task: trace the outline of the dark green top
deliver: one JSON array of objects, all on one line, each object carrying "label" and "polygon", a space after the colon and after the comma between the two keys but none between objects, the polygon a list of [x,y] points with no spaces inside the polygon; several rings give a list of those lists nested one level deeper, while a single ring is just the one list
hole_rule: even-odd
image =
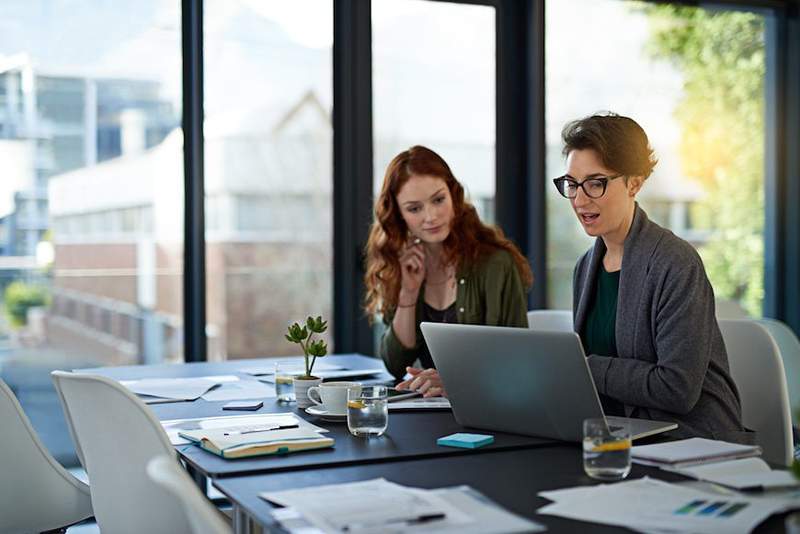
[{"label": "dark green top", "polygon": [[[586,354],[592,354],[613,357],[617,356],[617,349],[615,331],[620,271],[609,273],[601,266],[598,271],[592,304],[588,313],[584,332],[582,337]],[[621,403],[601,394],[600,398],[606,415],[624,415],[624,409]]]},{"label": "dark green top", "polygon": [[[505,250],[499,249],[475,264],[461,266],[456,274],[457,288],[455,307],[458,323],[497,326],[528,327],[527,316],[527,296],[518,270],[511,254]],[[380,353],[390,373],[399,379],[405,375],[405,367],[411,365],[428,351],[423,350],[424,341],[419,325],[422,321],[425,285],[420,289],[416,310],[416,338],[415,347],[405,348],[396,337],[391,325],[394,313],[384,315],[384,322],[388,325],[380,346]]]}]

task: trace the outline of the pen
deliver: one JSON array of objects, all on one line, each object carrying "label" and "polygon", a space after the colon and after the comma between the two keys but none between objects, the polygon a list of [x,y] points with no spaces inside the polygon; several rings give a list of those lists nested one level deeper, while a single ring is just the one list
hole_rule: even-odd
[{"label": "pen", "polygon": [[257,428],[239,431],[226,432],[222,434],[226,436],[233,435],[239,435],[253,433],[275,430],[283,429],[298,428],[297,423],[292,425],[284,425],[264,427]]},{"label": "pen", "polygon": [[406,518],[393,518],[383,521],[364,523],[356,523],[343,526],[341,530],[344,532],[365,528],[390,525],[395,524],[401,524],[409,526],[424,524],[429,522],[441,520],[446,518],[446,513],[436,513],[422,514],[414,517]]}]

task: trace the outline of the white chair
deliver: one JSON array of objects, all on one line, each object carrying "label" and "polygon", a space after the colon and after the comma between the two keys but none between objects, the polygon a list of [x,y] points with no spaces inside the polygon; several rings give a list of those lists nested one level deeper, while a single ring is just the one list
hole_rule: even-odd
[{"label": "white chair", "polygon": [[62,467],[44,447],[10,388],[0,379],[0,427],[2,434],[0,457],[0,533],[38,532],[59,529],[93,516],[89,486],[76,478]]},{"label": "white chair", "polygon": [[544,310],[534,310],[528,311],[527,316],[530,329],[552,331],[562,331],[573,332],[573,318],[572,311],[568,310],[554,310],[546,309]]},{"label": "white chair", "polygon": [[[790,405],[793,410],[800,410],[800,340],[790,328],[783,322],[773,319],[764,318],[757,321],[765,327],[770,333],[778,346],[787,379],[788,393],[790,401]],[[795,412],[794,414],[796,422],[800,423],[800,416]]]},{"label": "white chair", "polygon": [[135,534],[147,532],[192,533],[192,529],[183,511],[174,505],[173,496],[148,477],[145,471],[149,461],[158,456],[175,456],[175,452],[163,428],[147,406],[119,383],[104,377],[83,374],[54,371],[52,377],[64,409],[69,427],[92,487],[92,502],[97,522],[103,534]]},{"label": "white chair", "polygon": [[718,321],[727,351],[731,374],[738,388],[741,397],[743,425],[757,432],[757,441],[763,450],[763,457],[770,462],[781,465],[790,465],[792,457],[792,436],[790,411],[786,377],[778,346],[768,330],[761,324],[752,320],[730,319]]},{"label": "white chair", "polygon": [[229,523],[221,517],[220,513],[206,498],[199,490],[197,486],[173,456],[159,456],[152,459],[147,466],[147,474],[154,482],[169,492],[172,500],[171,506],[177,509],[182,509],[187,520],[192,526],[193,534],[231,534],[231,529]]}]

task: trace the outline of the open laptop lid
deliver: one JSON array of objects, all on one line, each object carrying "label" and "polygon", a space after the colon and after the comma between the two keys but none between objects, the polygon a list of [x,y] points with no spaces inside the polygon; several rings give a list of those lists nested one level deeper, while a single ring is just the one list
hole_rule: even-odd
[{"label": "open laptop lid", "polygon": [[[432,357],[445,385],[457,423],[466,426],[577,442],[582,440],[582,421],[587,418],[604,416],[601,405],[578,335],[573,332],[539,331],[531,329],[436,323],[422,323],[421,328]],[[648,434],[656,433],[654,428],[648,428]]]}]

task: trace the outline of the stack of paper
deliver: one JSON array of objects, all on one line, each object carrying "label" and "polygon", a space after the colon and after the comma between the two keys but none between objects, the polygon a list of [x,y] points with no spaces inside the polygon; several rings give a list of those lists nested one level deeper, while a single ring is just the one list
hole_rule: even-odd
[{"label": "stack of paper", "polygon": [[678,473],[696,479],[706,481],[741,490],[788,488],[796,486],[800,486],[800,482],[788,470],[772,470],[767,463],[759,458],[746,458],[680,468],[661,468],[666,470]]},{"label": "stack of paper", "polygon": [[[298,376],[304,374],[305,370],[302,358],[298,359],[293,359],[277,360],[269,365],[250,366],[239,369],[240,372],[257,377],[264,382],[274,383],[274,375],[275,365],[279,364],[283,366],[285,372],[289,375]],[[361,376],[366,376],[384,373],[385,369],[382,365],[377,365],[373,368],[361,369],[349,369],[337,364],[319,361],[316,361],[314,365],[313,374],[318,377],[325,379],[349,378]]]},{"label": "stack of paper", "polygon": [[427,398],[421,397],[413,398],[400,400],[388,403],[388,409],[391,411],[414,410],[446,410],[451,409],[451,405],[449,399],[441,397],[431,397]]},{"label": "stack of paper", "polygon": [[650,445],[632,447],[631,452],[632,459],[635,463],[660,467],[668,466],[674,468],[678,468],[712,462],[757,456],[761,455],[761,448],[757,446],[744,445],[702,438],[691,438],[687,439]]},{"label": "stack of paper", "polygon": [[221,375],[219,376],[208,376],[188,378],[160,378],[133,380],[119,382],[124,386],[141,397],[148,404],[168,402],[191,401],[201,397],[212,389],[224,383],[237,381],[240,379],[233,375]]},{"label": "stack of paper", "polygon": [[714,534],[747,533],[772,514],[800,507],[800,502],[777,499],[755,499],[737,495],[723,496],[702,491],[645,477],[625,482],[542,492],[538,495],[555,502],[539,509],[538,513],[611,525],[622,526],[641,531],[653,531],[657,530]]},{"label": "stack of paper", "polygon": [[279,506],[289,507],[293,512],[279,511],[272,515],[286,528],[288,518],[296,522],[299,514],[312,526],[322,532],[392,533],[397,532],[456,533],[496,533],[537,532],[545,529],[537,524],[507,512],[468,487],[448,488],[433,490],[424,490],[406,487],[381,479],[374,479],[368,481],[312,487],[286,491],[261,493],[261,497]]}]

